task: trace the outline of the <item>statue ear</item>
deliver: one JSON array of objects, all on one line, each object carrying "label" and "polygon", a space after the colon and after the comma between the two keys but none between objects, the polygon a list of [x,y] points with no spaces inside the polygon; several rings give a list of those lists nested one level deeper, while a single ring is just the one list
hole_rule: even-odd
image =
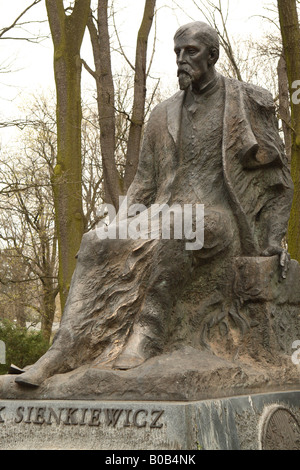
[{"label": "statue ear", "polygon": [[211,48],[209,58],[209,65],[215,65],[219,58],[219,50],[216,48]]}]

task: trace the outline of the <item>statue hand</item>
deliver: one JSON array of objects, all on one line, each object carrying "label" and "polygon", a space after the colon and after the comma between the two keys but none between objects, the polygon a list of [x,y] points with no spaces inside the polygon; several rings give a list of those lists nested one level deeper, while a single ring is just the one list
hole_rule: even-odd
[{"label": "statue hand", "polygon": [[290,255],[287,250],[286,250],[279,246],[270,246],[265,250],[263,251],[262,256],[273,256],[278,254],[279,256],[279,261],[281,269],[281,274],[283,279],[286,279],[289,266],[291,258]]}]

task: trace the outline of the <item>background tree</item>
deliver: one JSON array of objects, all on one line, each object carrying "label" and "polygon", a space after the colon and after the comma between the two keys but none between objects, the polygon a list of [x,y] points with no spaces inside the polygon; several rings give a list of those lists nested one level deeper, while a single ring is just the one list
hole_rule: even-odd
[{"label": "background tree", "polygon": [[[45,338],[48,342],[50,339],[55,311],[55,299],[58,292],[57,285],[57,267],[54,212],[51,202],[51,189],[48,178],[45,179],[45,168],[37,161],[27,160],[27,165],[15,159],[15,164],[1,164],[1,170],[2,182],[6,182],[6,188],[1,191],[1,229],[0,236],[6,247],[1,254],[5,261],[1,274],[2,293],[13,307],[14,317],[20,326],[25,326],[27,321],[41,321],[41,329]],[[2,181],[5,175],[6,180]]]},{"label": "background tree", "polygon": [[[20,326],[25,326],[27,321],[41,321],[41,329],[44,337],[49,343],[56,307],[55,300],[58,292],[57,281],[57,243],[53,196],[51,181],[55,162],[56,148],[55,117],[48,113],[45,100],[41,99],[31,106],[31,113],[36,122],[36,126],[32,128],[27,127],[26,132],[22,137],[24,142],[19,144],[18,154],[14,155],[3,151],[0,163],[0,205],[1,209],[0,220],[0,238],[3,249],[1,254],[4,261],[1,271],[2,297],[6,299],[6,309],[9,302],[14,308],[12,319],[16,319]],[[6,310],[6,317],[10,316]]]},{"label": "background tree", "polygon": [[[41,322],[41,329],[45,338],[49,341],[55,312],[59,315],[57,298],[58,290],[57,274],[58,268],[57,242],[52,179],[56,163],[57,145],[57,134],[55,104],[55,99],[52,95],[48,96],[41,95],[33,98],[23,106],[30,114],[32,124],[26,126],[22,133],[16,150],[3,151],[0,160],[0,253],[1,262],[0,269],[0,318],[8,318],[16,321],[19,326],[24,326],[29,323],[34,324]],[[97,221],[97,208],[102,201],[102,168],[100,156],[100,143],[97,110],[83,104],[82,143],[82,182],[83,210],[88,229],[93,227]]]},{"label": "background tree", "polygon": [[[104,195],[105,202],[112,203],[117,210],[119,203],[119,196],[126,192],[133,179],[137,169],[142,133],[145,118],[146,82],[148,74],[147,65],[147,56],[148,40],[152,25],[155,11],[156,0],[146,0],[142,20],[137,37],[135,61],[133,66],[127,58],[126,59],[134,73],[134,86],[132,102],[132,109],[127,116],[129,126],[123,172],[119,170],[116,156],[117,140],[116,134],[117,119],[116,112],[115,85],[113,76],[109,24],[109,0],[98,0],[96,18],[92,11],[89,18],[88,25],[93,51],[95,72],[85,63],[87,69],[94,77],[96,81],[99,124],[101,132],[100,136],[103,171]],[[120,50],[125,57],[122,47],[119,41]]]},{"label": "background tree", "polygon": [[[26,323],[29,319],[28,311],[32,303],[30,298],[32,293],[32,283],[26,282],[29,280],[28,269],[26,265],[22,261],[22,259],[14,249],[7,246],[0,251],[0,320],[7,319],[14,321],[19,327],[26,327]],[[3,236],[1,233],[1,239]]]},{"label": "background tree", "polygon": [[294,184],[294,198],[290,217],[288,233],[288,243],[289,251],[292,257],[300,262],[300,105],[293,102],[293,94],[296,90],[293,86],[294,82],[300,80],[300,31],[296,0],[278,0],[278,8],[283,47],[289,86],[291,113],[291,171]]},{"label": "background tree", "polygon": [[80,50],[90,11],[90,0],[76,0],[73,6],[65,10],[63,0],[46,0],[47,11],[54,48],[54,69],[57,97],[57,163],[54,170],[53,182],[56,219],[57,223],[59,255],[59,285],[62,308],[64,307],[76,261],[75,257],[80,245],[85,226],[82,204],[82,177],[81,154],[81,122],[82,118],[81,99],[81,67]]},{"label": "background tree", "polygon": [[[43,23],[44,19],[29,20],[26,18],[28,13],[37,5],[41,3],[42,0],[32,0],[34,1],[27,0],[27,6],[21,10],[19,5],[17,5],[17,12],[14,20],[13,20],[7,25],[0,28],[0,37],[1,43],[5,41],[17,41],[33,43],[39,43],[46,39],[48,36],[40,33],[32,32],[30,26],[37,23]],[[13,64],[15,59],[10,56],[0,58],[0,74],[6,75],[8,77],[15,71]],[[0,128],[15,127],[24,128],[27,124],[27,120],[20,119],[16,120],[7,120],[0,122]],[[10,84],[6,85],[10,87]]]},{"label": "background tree", "polygon": [[29,10],[43,0],[35,0],[32,2],[28,1],[28,6],[22,11],[18,13],[17,17],[13,20],[11,24],[7,26],[0,29],[0,39],[5,40],[12,40],[12,39],[29,41],[30,42],[35,42],[39,41],[44,38],[31,37],[33,36],[27,34],[27,35],[22,37],[20,36],[8,36],[8,33],[12,33],[12,30],[23,28],[32,22],[25,21],[24,17]]}]

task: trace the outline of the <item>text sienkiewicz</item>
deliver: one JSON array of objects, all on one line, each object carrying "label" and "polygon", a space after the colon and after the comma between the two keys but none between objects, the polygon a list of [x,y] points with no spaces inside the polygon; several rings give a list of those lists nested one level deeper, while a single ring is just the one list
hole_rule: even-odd
[{"label": "text sienkiewicz", "polygon": [[[59,425],[61,424],[69,426],[103,426],[116,427],[117,425],[121,427],[147,428],[154,429],[161,429],[164,425],[162,418],[165,410],[127,409],[119,408],[82,408],[66,407],[56,408],[45,406],[19,406],[16,410],[13,421],[17,424],[22,423],[38,425],[50,425],[54,424]],[[0,424],[5,422],[5,406],[0,407]]]}]

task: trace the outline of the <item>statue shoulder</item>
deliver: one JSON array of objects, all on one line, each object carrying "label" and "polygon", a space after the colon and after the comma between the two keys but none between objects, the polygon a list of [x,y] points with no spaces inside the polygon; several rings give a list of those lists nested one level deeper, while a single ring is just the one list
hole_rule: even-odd
[{"label": "statue shoulder", "polygon": [[154,107],[151,113],[151,116],[155,116],[157,118],[158,114],[165,113],[169,107],[177,103],[181,103],[183,99],[184,93],[183,91],[178,91],[173,95],[169,98],[161,102]]},{"label": "statue shoulder", "polygon": [[245,99],[251,103],[259,106],[260,107],[265,108],[270,111],[272,111],[275,109],[273,97],[269,91],[262,87],[250,83],[239,81],[235,79],[229,78],[223,78],[230,83],[232,87],[240,87],[242,90]]},{"label": "statue shoulder", "polygon": [[274,100],[272,94],[267,90],[262,87],[253,84],[241,82],[244,89],[246,96],[251,100],[249,101],[253,101],[261,107],[265,108],[271,111],[275,110]]}]

